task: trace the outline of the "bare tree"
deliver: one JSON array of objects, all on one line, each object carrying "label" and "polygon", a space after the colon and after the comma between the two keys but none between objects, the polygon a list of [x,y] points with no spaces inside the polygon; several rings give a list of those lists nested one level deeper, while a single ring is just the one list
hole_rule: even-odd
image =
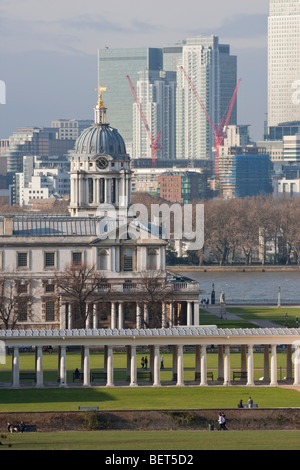
[{"label": "bare tree", "polygon": [[160,328],[165,326],[162,322],[162,305],[174,301],[174,286],[167,278],[166,273],[160,270],[148,270],[140,273],[140,282],[137,288],[137,297],[140,302],[147,306],[148,312],[148,317],[143,320],[144,327],[149,328]]},{"label": "bare tree", "polygon": [[0,318],[5,330],[14,330],[19,321],[27,321],[28,319],[29,310],[35,300],[30,291],[30,280],[22,281],[24,280],[16,280],[9,277],[2,277],[0,280]]},{"label": "bare tree", "polygon": [[62,272],[56,273],[55,280],[60,295],[75,306],[79,316],[79,323],[81,328],[85,327],[86,321],[89,313],[87,309],[87,305],[88,301],[104,299],[107,296],[110,289],[105,276],[102,272],[96,270],[94,265],[91,267],[84,264],[71,264]]}]

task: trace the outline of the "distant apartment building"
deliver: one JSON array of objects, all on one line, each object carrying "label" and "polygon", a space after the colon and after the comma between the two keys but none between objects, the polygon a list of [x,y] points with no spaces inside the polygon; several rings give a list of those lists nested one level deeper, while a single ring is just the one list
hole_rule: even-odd
[{"label": "distant apartment building", "polygon": [[57,168],[53,169],[35,169],[29,183],[25,184],[23,172],[16,175],[17,179],[17,192],[16,190],[17,198],[16,203],[22,206],[29,205],[31,200],[47,199],[51,197],[61,197],[70,195],[70,174],[64,169]]},{"label": "distant apartment building", "polygon": [[57,130],[53,128],[31,127],[25,127],[21,128],[17,128],[9,140],[10,141],[8,149],[2,155],[7,157],[7,172],[13,175],[14,173],[23,171],[23,158],[25,155],[30,156],[38,155],[42,157],[46,157],[52,155],[64,155],[74,148],[75,141],[59,139]]},{"label": "distant apartment building", "polygon": [[175,171],[173,172],[167,172],[158,177],[159,193],[160,197],[172,203],[188,204],[195,200],[199,200],[204,197],[205,189],[205,183],[203,175],[197,172],[188,171],[182,172]]},{"label": "distant apartment building", "polygon": [[283,139],[283,161],[286,162],[296,163],[300,163],[300,134],[293,136],[285,136]]},{"label": "distant apartment building", "polygon": [[270,0],[268,28],[268,127],[276,126],[280,123],[296,121],[299,120],[300,100],[300,24],[300,4],[299,0]]},{"label": "distant apartment building", "polygon": [[271,167],[269,155],[264,147],[258,147],[250,142],[248,130],[248,126],[230,126],[226,137],[224,141],[224,145],[220,147],[219,158],[219,173],[218,188],[220,196],[225,199],[231,199],[239,197],[255,196],[262,193],[268,195],[271,191]]},{"label": "distant apartment building", "polygon": [[[69,176],[70,164],[70,159],[66,156],[57,157],[57,156],[44,157],[36,156],[23,156],[23,172],[17,172],[13,178],[13,183],[10,188],[11,194],[11,200],[13,204],[21,205],[26,205],[31,197],[28,197],[34,195],[34,199],[44,199],[56,193],[60,196],[68,195],[70,192],[70,180]],[[31,187],[33,184],[34,188]]]},{"label": "distant apartment building", "polygon": [[283,140],[273,140],[271,141],[257,141],[257,146],[265,149],[270,158],[270,161],[274,163],[282,163],[284,158],[284,153],[283,151],[284,147]]},{"label": "distant apartment building", "polygon": [[1,154],[8,150],[9,144],[9,139],[0,139],[0,157],[3,155]]},{"label": "distant apartment building", "polygon": [[153,71],[145,70],[139,73],[136,89],[137,96],[147,122],[147,129],[141,117],[139,106],[135,103],[133,106],[133,145],[132,158],[152,158],[152,143],[147,131],[149,131],[154,140],[160,132],[159,144],[160,148],[156,153],[156,159],[174,159],[176,154],[176,136],[175,132],[176,126],[176,72]]},{"label": "distant apartment building", "polygon": [[241,148],[235,147],[229,148],[224,152],[222,148],[222,156],[219,165],[219,188],[220,196],[225,199],[229,199],[258,196],[260,194],[269,194],[272,192],[271,181],[271,168],[269,155],[266,153],[265,149],[261,149],[254,146],[250,146]]},{"label": "distant apartment building", "polygon": [[299,196],[300,194],[300,178],[294,179],[289,179],[284,178],[280,179],[275,179],[272,181],[273,189],[273,194],[274,196],[287,195],[291,196],[295,195]]},{"label": "distant apartment building", "polygon": [[58,129],[58,138],[62,140],[75,140],[79,137],[82,132],[93,124],[93,120],[79,120],[73,119],[69,120],[63,119],[54,120],[51,124],[52,128]]},{"label": "distant apartment building", "polygon": [[[231,55],[229,45],[223,45],[219,43],[219,38],[215,36],[199,36],[188,38],[182,48],[182,59],[181,64],[198,92],[199,97],[212,121],[218,126],[228,107],[237,83],[237,57]],[[177,158],[196,159],[213,159],[214,138],[212,129],[204,112],[192,90],[182,70],[178,68],[177,77],[177,109],[176,146]],[[237,108],[235,103],[229,124],[237,124]]]}]

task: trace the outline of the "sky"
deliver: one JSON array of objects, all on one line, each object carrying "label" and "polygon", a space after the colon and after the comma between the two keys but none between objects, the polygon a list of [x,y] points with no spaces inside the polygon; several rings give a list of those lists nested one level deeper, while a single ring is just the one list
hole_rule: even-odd
[{"label": "sky", "polygon": [[262,139],[264,122],[267,110],[267,38],[268,0],[252,0],[248,2],[237,0],[184,0],[152,0],[148,2],[140,0],[50,0],[0,0],[0,80],[6,83],[6,104],[0,104],[0,138],[8,138],[18,126],[51,126],[51,121],[57,119],[93,119],[93,109],[97,100],[97,51],[102,48],[149,47],[161,47],[177,43],[189,37],[202,34],[219,36],[221,43],[231,44],[231,53],[238,56],[238,75],[242,79],[238,100],[238,124],[250,124],[250,135],[255,140]]}]

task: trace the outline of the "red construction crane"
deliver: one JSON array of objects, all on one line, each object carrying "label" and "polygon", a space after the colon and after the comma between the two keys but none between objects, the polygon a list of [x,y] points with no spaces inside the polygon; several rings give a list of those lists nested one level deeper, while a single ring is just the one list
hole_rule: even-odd
[{"label": "red construction crane", "polygon": [[159,143],[160,138],[161,134],[161,129],[158,133],[155,139],[153,137],[150,131],[150,129],[142,108],[141,104],[139,101],[134,87],[129,76],[127,74],[126,78],[128,79],[130,87],[136,103],[143,122],[149,138],[151,143],[152,157],[152,165],[154,169],[156,166],[156,154],[157,150],[161,150],[163,148],[162,147]]},{"label": "red construction crane", "polygon": [[222,119],[218,126],[216,126],[210,117],[207,110],[205,106],[202,102],[197,91],[190,78],[182,66],[181,68],[194,94],[202,109],[205,114],[208,121],[214,132],[215,140],[215,145],[214,149],[215,157],[215,176],[218,177],[219,171],[219,146],[223,145],[230,119],[232,114],[236,99],[241,79],[239,79],[235,89],[233,95]]}]

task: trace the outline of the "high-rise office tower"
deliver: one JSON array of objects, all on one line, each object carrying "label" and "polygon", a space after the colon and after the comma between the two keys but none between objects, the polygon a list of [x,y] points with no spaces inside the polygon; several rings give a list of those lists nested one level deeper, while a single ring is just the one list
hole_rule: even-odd
[{"label": "high-rise office tower", "polygon": [[133,109],[134,99],[128,82],[126,78],[128,74],[135,88],[136,86],[140,71],[147,70],[162,70],[163,63],[162,58],[162,49],[152,48],[135,48],[113,49],[106,48],[98,50],[99,84],[102,87],[107,87],[104,97],[105,103],[108,109],[107,116],[108,122],[112,121],[123,137],[129,154],[131,149],[133,136]]},{"label": "high-rise office tower", "polygon": [[[215,36],[198,36],[192,38],[188,38],[182,48],[182,65],[193,84],[212,121],[218,126],[227,109],[237,83],[237,57],[231,55],[229,45],[219,45],[219,38]],[[214,138],[212,129],[207,118],[194,94],[180,67],[177,73],[177,126],[176,131],[177,137],[176,144],[177,158],[194,159],[213,159],[213,154]],[[235,125],[237,120],[237,106],[235,102],[229,125]]]},{"label": "high-rise office tower", "polygon": [[281,123],[296,121],[300,120],[300,0],[270,0],[270,6],[268,28],[268,127],[275,126]]},{"label": "high-rise office tower", "polygon": [[[176,137],[175,132],[176,126],[175,122],[176,116],[176,72],[153,71],[145,70],[140,72],[136,89],[137,97],[140,103],[148,125],[149,130],[154,139],[161,131],[159,142],[161,149],[157,150],[156,155],[156,159],[174,159],[176,155],[175,144],[176,146]],[[151,143],[146,128],[141,118],[137,104],[134,104],[133,121],[133,150],[132,154],[133,158],[152,158],[152,153]]]}]

